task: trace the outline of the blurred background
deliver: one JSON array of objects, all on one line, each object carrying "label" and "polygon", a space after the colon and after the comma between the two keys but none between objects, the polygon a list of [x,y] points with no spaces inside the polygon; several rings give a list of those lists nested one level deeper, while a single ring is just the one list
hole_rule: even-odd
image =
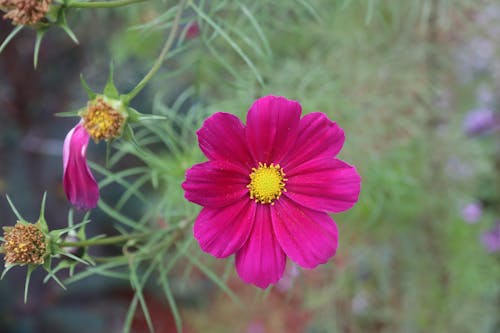
[{"label": "blurred background", "polygon": [[[183,36],[160,72],[131,105],[143,113],[169,114],[166,126],[153,124],[137,132],[139,139],[156,136],[158,143],[168,128],[171,142],[150,148],[162,162],[162,166],[116,184],[104,166],[105,146],[90,143],[88,153],[110,210],[95,209],[87,234],[116,233],[112,222],[115,210],[134,219],[147,215],[160,224],[195,217],[199,208],[184,201],[180,184],[189,165],[205,160],[196,146],[195,131],[207,115],[220,110],[243,116],[255,98],[272,93],[300,101],[305,112],[322,111],[344,128],[347,139],[340,158],[357,166],[363,180],[359,203],[348,212],[334,216],[340,231],[340,245],[335,259],[312,271],[303,270],[289,262],[284,277],[276,286],[263,292],[238,280],[231,260],[218,260],[202,253],[195,241],[188,250],[240,298],[237,305],[200,267],[182,259],[169,274],[170,285],[185,332],[295,333],[370,332],[500,332],[500,3],[495,0],[429,0],[413,1],[285,0],[281,1],[224,1],[200,4],[213,24],[193,10],[187,10],[182,26]],[[16,219],[4,197],[7,193],[27,220],[36,221],[43,192],[48,191],[46,218],[51,229],[65,226],[69,209],[62,187],[62,145],[65,135],[79,119],[54,117],[54,113],[80,109],[88,102],[78,79],[81,72],[96,92],[104,86],[110,61],[114,61],[117,84],[121,91],[129,91],[149,69],[168,32],[172,0],[113,9],[74,10],[68,20],[80,43],[76,46],[61,29],[50,29],[42,43],[37,70],[32,69],[35,32],[25,27],[0,55],[0,226],[14,225]],[[142,311],[128,311],[134,296],[128,280],[102,273],[70,283],[66,292],[52,282],[43,285],[43,273],[34,271],[27,305],[23,303],[25,268],[15,268],[0,283],[0,333],[121,332],[127,317],[131,332],[148,332],[147,321]],[[144,295],[156,332],[176,332],[175,318],[169,303],[153,283],[145,285]],[[135,156],[118,155],[114,171],[142,165]],[[0,41],[13,29],[9,21],[0,20]],[[92,250],[101,255],[114,255],[120,250],[108,247]]]}]

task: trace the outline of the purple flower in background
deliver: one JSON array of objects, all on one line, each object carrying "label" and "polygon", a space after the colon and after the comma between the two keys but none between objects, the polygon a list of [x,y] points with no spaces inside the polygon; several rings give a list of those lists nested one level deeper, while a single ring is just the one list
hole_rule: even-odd
[{"label": "purple flower in background", "polygon": [[466,205],[462,210],[462,216],[466,222],[471,224],[476,223],[478,222],[482,215],[482,205],[478,202],[474,202]]},{"label": "purple flower in background", "polygon": [[463,129],[466,134],[470,136],[481,135],[490,133],[500,128],[500,121],[498,117],[493,110],[485,108],[481,108],[470,111],[465,117],[463,123]]},{"label": "purple flower in background", "polygon": [[483,233],[481,237],[481,241],[485,247],[487,251],[491,253],[498,252],[500,251],[500,221],[497,221],[494,227],[491,229]]}]

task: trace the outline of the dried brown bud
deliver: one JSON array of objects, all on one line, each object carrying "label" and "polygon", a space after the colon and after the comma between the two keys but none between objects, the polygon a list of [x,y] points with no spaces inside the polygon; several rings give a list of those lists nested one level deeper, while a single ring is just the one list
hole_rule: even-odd
[{"label": "dried brown bud", "polygon": [[14,227],[9,228],[5,228],[4,237],[5,241],[3,245],[5,253],[5,260],[7,264],[44,264],[44,258],[47,252],[47,246],[45,236],[41,230],[34,224],[25,225],[18,222]]},{"label": "dried brown bud", "polygon": [[0,9],[6,12],[3,19],[11,19],[14,25],[30,25],[38,23],[47,13],[52,0],[0,0]]},{"label": "dried brown bud", "polygon": [[92,139],[96,142],[100,140],[107,140],[119,137],[121,134],[127,115],[121,110],[123,107],[121,101],[109,99],[105,97],[99,97],[94,100],[89,102],[86,110],[81,115],[83,122],[83,126]]}]

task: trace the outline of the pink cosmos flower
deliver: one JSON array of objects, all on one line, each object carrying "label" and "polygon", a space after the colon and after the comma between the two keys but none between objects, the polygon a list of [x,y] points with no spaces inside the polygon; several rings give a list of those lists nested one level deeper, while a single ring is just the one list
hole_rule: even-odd
[{"label": "pink cosmos flower", "polygon": [[64,142],[63,153],[63,164],[64,168],[63,181],[64,189],[68,199],[71,203],[79,209],[88,209],[95,208],[99,199],[99,190],[98,185],[89,168],[86,159],[86,151],[90,137],[97,143],[101,140],[108,141],[120,137],[126,122],[128,116],[121,101],[109,98],[105,96],[100,95],[88,102],[87,108],[79,112],[81,120],[67,135]]},{"label": "pink cosmos flower", "polygon": [[266,96],[255,101],[248,112],[246,127],[236,116],[226,113],[217,113],[207,119],[197,133],[200,148],[210,161],[195,165],[186,172],[186,181],[182,184],[187,199],[204,207],[194,223],[194,236],[198,241],[202,250],[218,258],[223,258],[235,254],[236,269],[241,279],[262,288],[277,282],[282,277],[288,257],[301,267],[310,269],[327,262],[335,254],[338,243],[338,228],[327,212],[341,212],[351,208],[358,200],[361,179],[354,167],[336,158],[344,143],[344,132],[337,124],[331,121],[322,113],[311,113],[301,118],[301,107],[299,103],[282,97]]},{"label": "pink cosmos flower", "polygon": [[73,205],[79,209],[90,209],[96,207],[99,196],[99,190],[98,185],[87,164],[86,157],[86,151],[90,137],[80,121],[68,134],[65,139],[63,149],[63,164],[64,168],[63,181],[64,190],[68,199]]}]

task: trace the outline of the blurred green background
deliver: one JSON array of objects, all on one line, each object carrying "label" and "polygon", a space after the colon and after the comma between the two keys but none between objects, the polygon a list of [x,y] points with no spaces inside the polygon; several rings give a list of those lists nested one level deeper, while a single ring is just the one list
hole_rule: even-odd
[{"label": "blurred green background", "polygon": [[[340,157],[357,167],[363,179],[360,201],[351,211],[334,216],[340,231],[340,248],[331,262],[312,271],[302,270],[289,262],[283,281],[265,293],[239,281],[229,260],[217,260],[201,252],[195,243],[189,252],[217,273],[242,301],[238,306],[198,269],[187,262],[179,262],[170,279],[185,332],[237,332],[250,333],[411,332],[500,333],[500,5],[499,1],[437,0],[406,1],[394,0],[339,0],[249,1],[202,2],[206,19],[192,9],[187,12],[182,29],[195,28],[181,45],[181,39],[160,73],[131,105],[144,113],[169,114],[168,124],[153,124],[137,131],[140,139],[168,137],[166,145],[151,148],[163,163],[137,184],[138,193],[147,197],[148,206],[133,192],[124,200],[122,186],[108,186],[102,194],[116,209],[137,219],[146,212],[162,223],[196,216],[198,208],[184,200],[180,185],[187,167],[204,159],[195,142],[195,131],[205,116],[218,111],[232,112],[243,118],[254,99],[270,93],[301,101],[304,112],[322,111],[346,130],[346,143]],[[77,109],[87,102],[77,78],[81,72],[96,90],[104,85],[109,64],[113,59],[119,88],[127,92],[149,68],[167,33],[171,1],[158,1],[119,9],[75,11],[68,19],[81,43],[75,46],[62,31],[50,30],[41,47],[38,70],[32,68],[34,33],[25,28],[0,55],[0,194],[8,193],[24,216],[34,219],[44,190],[49,192],[47,219],[54,228],[64,225],[69,207],[62,191],[61,149],[65,134],[77,120],[54,117],[54,113]],[[19,268],[0,282],[0,332],[120,332],[133,294],[127,281],[94,276],[69,286],[68,292],[50,283],[42,285],[42,275],[34,274],[28,305],[22,304],[23,272]],[[145,296],[157,333],[177,331],[167,302],[152,284],[146,287]],[[105,211],[93,211],[89,233],[114,233]],[[12,225],[15,219],[5,200],[0,200],[0,225]],[[140,310],[131,322],[131,332],[147,332],[147,326]],[[89,149],[90,159],[103,166],[105,147],[93,145]],[[140,160],[119,156],[121,169],[137,165]],[[13,29],[8,21],[0,21],[0,41]],[[101,181],[110,176],[105,171],[96,173]],[[117,250],[107,248],[97,253],[112,254]]]}]

